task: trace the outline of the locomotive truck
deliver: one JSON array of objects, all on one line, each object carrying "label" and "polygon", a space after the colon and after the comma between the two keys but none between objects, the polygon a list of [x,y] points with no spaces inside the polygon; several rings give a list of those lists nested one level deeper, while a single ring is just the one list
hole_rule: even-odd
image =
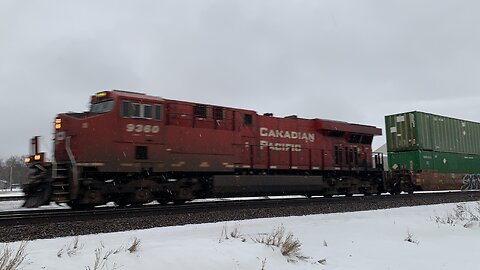
[{"label": "locomotive truck", "polygon": [[156,200],[161,203],[182,203],[189,200],[208,197],[285,195],[328,196],[339,194],[351,195],[355,193],[375,194],[389,189],[384,180],[382,160],[379,156],[372,157],[372,141],[374,136],[381,135],[381,129],[371,126],[321,119],[304,119],[296,116],[276,117],[269,113],[261,115],[254,111],[250,110],[165,99],[140,93],[120,90],[98,92],[91,97],[89,111],[78,113],[62,113],[57,115],[54,122],[53,157],[47,160],[44,152],[38,152],[38,137],[33,137],[31,154],[25,161],[31,169],[30,182],[23,187],[26,195],[25,207],[35,207],[53,202],[66,203],[75,208],[90,207],[113,201],[118,205],[141,204]]}]

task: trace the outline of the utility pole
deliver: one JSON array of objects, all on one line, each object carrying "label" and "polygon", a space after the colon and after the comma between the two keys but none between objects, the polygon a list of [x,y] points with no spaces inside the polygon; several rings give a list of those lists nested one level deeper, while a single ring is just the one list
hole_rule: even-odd
[{"label": "utility pole", "polygon": [[10,191],[12,191],[12,176],[13,168],[14,167],[10,166]]}]

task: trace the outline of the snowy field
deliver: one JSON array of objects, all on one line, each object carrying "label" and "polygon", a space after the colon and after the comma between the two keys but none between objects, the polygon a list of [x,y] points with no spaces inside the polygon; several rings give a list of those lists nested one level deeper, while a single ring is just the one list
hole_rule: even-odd
[{"label": "snowy field", "polygon": [[[403,269],[459,269],[466,270],[479,268],[477,259],[480,230],[478,223],[465,227],[465,221],[453,225],[437,222],[435,218],[439,217],[446,221],[449,214],[453,214],[457,204],[409,207],[394,209],[371,211],[251,220],[171,227],[116,233],[80,236],[76,241],[75,237],[29,241],[25,250],[26,257],[21,269],[61,269],[207,269],[211,270],[230,269],[276,269]],[[298,253],[289,257],[282,255],[280,247],[266,245],[261,241],[277,228],[284,228],[286,236],[289,231],[302,244]],[[467,203],[466,205],[477,214],[478,203]],[[97,263],[104,263],[95,268],[96,250],[99,257]],[[140,241],[136,249],[131,247],[135,239]],[[9,243],[9,248],[17,248],[20,243]]]}]

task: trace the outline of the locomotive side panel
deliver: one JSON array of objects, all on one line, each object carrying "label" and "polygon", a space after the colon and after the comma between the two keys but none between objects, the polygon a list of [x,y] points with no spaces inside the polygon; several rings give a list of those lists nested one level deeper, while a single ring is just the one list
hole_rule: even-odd
[{"label": "locomotive side panel", "polygon": [[163,157],[166,164],[166,170],[173,171],[183,171],[187,172],[198,171],[231,171],[234,169],[235,155],[232,146],[236,140],[237,135],[235,124],[235,115],[233,110],[215,106],[174,101],[168,101],[166,108],[166,123],[164,131],[165,137],[165,151]]},{"label": "locomotive side panel", "polygon": [[310,169],[312,162],[310,153],[312,149],[316,149],[315,139],[317,135],[315,131],[311,129],[310,120],[300,119],[292,118],[294,119],[259,116],[257,125],[258,133],[256,148],[257,166],[269,169],[296,170],[306,170]]},{"label": "locomotive side panel", "polygon": [[164,132],[165,127],[163,110],[165,101],[157,99],[137,98],[119,96],[117,99],[118,112],[114,115],[118,120],[118,124],[111,123],[111,129],[115,130],[114,138],[111,142],[112,158],[109,160],[110,166],[105,170],[110,171],[120,171],[124,172],[149,170],[155,172],[163,169],[165,165],[162,161],[165,137]]}]

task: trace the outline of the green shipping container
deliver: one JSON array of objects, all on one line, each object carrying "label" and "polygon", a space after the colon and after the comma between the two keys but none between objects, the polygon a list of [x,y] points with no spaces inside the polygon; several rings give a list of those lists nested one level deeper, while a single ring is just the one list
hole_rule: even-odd
[{"label": "green shipping container", "polygon": [[480,173],[480,155],[473,155],[454,153],[440,152],[420,150],[416,150],[414,151],[392,152],[388,153],[388,159],[389,169],[393,171],[398,170],[423,171],[436,171],[439,173],[449,173],[472,174],[476,174]]},{"label": "green shipping container", "polygon": [[473,154],[480,155],[480,123],[421,112],[415,111],[411,112],[403,113],[393,115],[385,116],[387,147],[388,152],[393,152],[419,150],[426,150],[451,153]]}]

